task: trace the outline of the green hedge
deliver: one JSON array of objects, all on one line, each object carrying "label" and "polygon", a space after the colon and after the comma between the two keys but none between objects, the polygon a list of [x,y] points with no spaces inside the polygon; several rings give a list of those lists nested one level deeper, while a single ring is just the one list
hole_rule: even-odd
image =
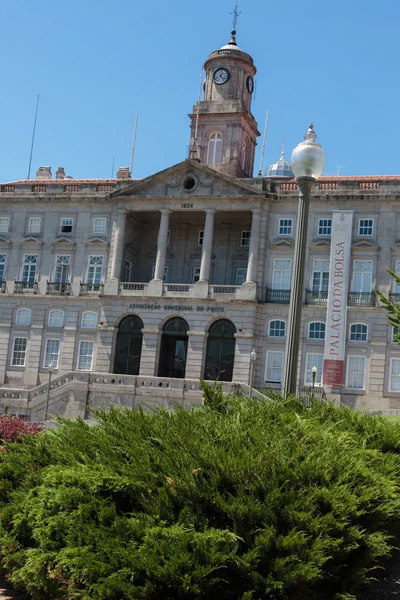
[{"label": "green hedge", "polygon": [[253,599],[309,600],[352,598],[351,593],[371,575],[371,569],[389,553],[400,522],[400,424],[320,403],[310,410],[297,401],[263,402],[248,398],[223,400],[217,390],[207,389],[205,407],[188,410],[160,411],[154,414],[116,409],[97,413],[98,426],[89,426],[82,422],[63,422],[62,426],[8,447],[10,451],[0,455],[0,539],[5,567],[14,583],[27,589],[35,598],[81,600]]}]

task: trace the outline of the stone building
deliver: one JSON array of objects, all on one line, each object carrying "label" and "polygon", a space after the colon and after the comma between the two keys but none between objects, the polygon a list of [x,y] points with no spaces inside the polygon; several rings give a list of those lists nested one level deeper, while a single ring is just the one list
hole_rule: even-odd
[{"label": "stone building", "polygon": [[[50,167],[40,167],[34,180],[7,182],[0,186],[0,349],[0,410],[42,419],[47,399],[50,414],[83,415],[89,406],[117,403],[132,407],[150,400],[163,404],[200,401],[199,378],[223,381],[226,388],[248,390],[251,350],[255,348],[254,385],[279,389],[282,377],[297,207],[297,188],[289,165],[283,157],[267,169],[264,177],[252,178],[258,127],[250,109],[256,69],[252,58],[237,46],[234,32],[229,43],[211,54],[205,64],[206,76],[204,98],[191,112],[190,158],[142,180],[132,180],[128,168],[121,168],[113,180],[77,180],[66,177],[61,167],[53,179]],[[400,289],[393,288],[385,267],[400,271],[400,177],[322,177],[313,189],[307,245],[307,263],[298,380],[299,386],[310,386],[313,366],[317,366],[316,385],[320,387],[324,346],[332,210],[354,210],[351,270],[348,286],[346,380],[339,397],[346,405],[383,410],[400,407],[400,352],[385,312],[377,303],[373,289],[400,295]]]}]

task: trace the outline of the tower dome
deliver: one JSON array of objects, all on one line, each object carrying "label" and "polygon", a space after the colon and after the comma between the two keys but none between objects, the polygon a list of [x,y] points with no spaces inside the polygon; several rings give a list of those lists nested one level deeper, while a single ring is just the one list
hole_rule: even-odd
[{"label": "tower dome", "polygon": [[291,166],[289,162],[285,160],[284,156],[284,152],[282,150],[281,156],[279,160],[271,164],[266,170],[264,174],[264,178],[294,178],[294,175],[292,171]]}]

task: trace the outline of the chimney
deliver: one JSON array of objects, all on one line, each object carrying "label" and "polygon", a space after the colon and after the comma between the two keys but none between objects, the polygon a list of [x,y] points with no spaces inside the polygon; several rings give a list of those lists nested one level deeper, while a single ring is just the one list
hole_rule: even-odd
[{"label": "chimney", "polygon": [[116,178],[119,179],[131,179],[131,174],[128,167],[120,167],[120,168],[116,174]]},{"label": "chimney", "polygon": [[59,167],[56,172],[56,179],[64,179],[65,177],[65,171],[63,167]]},{"label": "chimney", "polygon": [[49,166],[40,166],[36,173],[36,179],[39,180],[45,180],[50,179],[52,178],[51,167]]}]

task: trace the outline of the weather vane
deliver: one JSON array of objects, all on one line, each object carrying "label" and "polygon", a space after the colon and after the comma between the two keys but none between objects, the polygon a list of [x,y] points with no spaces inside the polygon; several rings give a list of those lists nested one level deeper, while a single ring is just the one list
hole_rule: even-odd
[{"label": "weather vane", "polygon": [[239,17],[241,13],[238,9],[238,0],[237,0],[234,8],[233,12],[229,13],[233,15],[233,30],[236,31],[237,27],[237,22]]}]

